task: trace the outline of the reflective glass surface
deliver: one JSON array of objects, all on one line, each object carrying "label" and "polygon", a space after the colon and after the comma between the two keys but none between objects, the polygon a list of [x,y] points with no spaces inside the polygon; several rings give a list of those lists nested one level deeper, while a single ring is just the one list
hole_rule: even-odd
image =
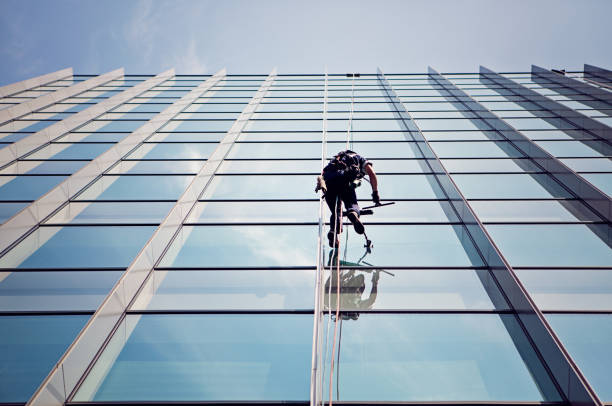
[{"label": "reflective glass surface", "polygon": [[107,175],[100,179],[77,197],[77,200],[165,200],[163,199],[176,200],[183,193],[193,178],[193,176],[171,175],[165,176],[161,175],[149,176],[132,175],[128,176],[121,176]]},{"label": "reflective glass surface", "polygon": [[[35,200],[50,190],[67,177],[65,176],[24,176],[10,177],[2,176],[0,179],[0,200],[4,201]],[[5,181],[9,181],[6,183],[2,183]]]},{"label": "reflective glass surface", "polygon": [[529,266],[533,267],[542,266],[581,266],[585,267],[594,266],[610,266],[612,262],[612,250],[585,225],[577,224],[573,225],[486,225],[487,230],[503,254],[509,261],[512,266]]},{"label": "reflective glass surface", "polygon": [[121,271],[77,271],[61,272],[46,271],[42,272],[0,272],[0,311],[61,311],[82,310],[95,311],[105,297],[121,275]]},{"label": "reflective glass surface", "polygon": [[548,270],[526,269],[516,271],[522,283],[527,289],[539,308],[543,310],[612,310],[612,270],[603,269],[557,270]]},{"label": "reflective glass surface", "polygon": [[[346,311],[360,311],[374,309],[382,310],[445,309],[493,309],[494,307],[484,286],[485,281],[489,280],[488,270],[427,270],[407,269],[391,270],[354,267],[340,271],[340,309]],[[335,269],[330,273],[328,268],[325,276],[323,305],[325,309],[336,309],[338,286],[338,276]],[[492,294],[499,294],[494,286],[487,283],[487,289],[491,289]],[[341,260],[341,266],[350,266],[346,261]]]},{"label": "reflective glass surface", "polygon": [[312,315],[192,315],[130,315],[114,336],[113,340],[75,397],[76,401],[167,401],[292,400],[308,401],[309,395],[309,381],[311,359]]},{"label": "reflective glass surface", "polygon": [[465,197],[468,199],[491,198],[541,198],[564,197],[570,197],[569,193],[547,175],[541,174],[526,175],[520,174],[505,174],[491,175],[487,174],[467,175],[453,174],[452,177]]},{"label": "reflective glass surface", "polygon": [[577,201],[569,202],[549,200],[549,201],[539,200],[541,201],[473,201],[469,204],[474,210],[477,216],[484,222],[567,222],[584,221],[588,220],[593,221],[601,220],[583,204]]},{"label": "reflective glass surface", "polygon": [[126,267],[141,248],[156,228],[151,226],[127,227],[112,227],[108,226],[82,227],[41,227],[36,230],[0,259],[0,268],[58,268],[67,267],[71,268],[88,267]]},{"label": "reflective glass surface", "polygon": [[143,145],[142,145],[128,156],[129,159],[206,159],[218,145],[215,143],[168,143],[158,144],[148,143]]},{"label": "reflective glass surface", "polygon": [[593,173],[591,174],[581,174],[584,178],[609,196],[612,196],[612,173],[608,173],[598,174]]},{"label": "reflective glass surface", "polygon": [[161,261],[160,267],[231,267],[235,266],[246,267],[315,266],[316,256],[317,226],[184,226]]},{"label": "reflective glass surface", "polygon": [[0,205],[0,223],[3,223],[29,204],[30,203],[10,203],[2,202]]},{"label": "reflective glass surface", "polygon": [[205,310],[224,309],[244,310],[249,309],[314,309],[313,294],[315,277],[313,270],[262,270],[182,271],[178,270],[166,271],[156,270],[143,291],[143,296],[154,295],[148,300],[138,300],[132,309],[163,309],[186,310],[201,309]]},{"label": "reflective glass surface", "polygon": [[[475,314],[407,314],[401,315],[360,313],[356,319],[343,320],[336,367],[332,383],[332,394],[334,400],[349,401],[536,401],[559,399],[549,380],[535,382],[531,371],[525,363],[523,356],[535,358],[533,351],[526,348],[519,352],[506,328],[510,328],[519,343],[526,345],[513,315]],[[324,379],[324,399],[328,399],[329,368]]]},{"label": "reflective glass surface", "polygon": [[600,399],[606,402],[612,402],[612,385],[610,385],[610,365],[612,365],[612,347],[610,343],[612,339],[612,314],[549,314],[545,316],[576,363],[596,392]]},{"label": "reflective glass surface", "polygon": [[109,143],[102,144],[88,143],[75,144],[51,144],[27,156],[27,159],[68,159],[93,159],[95,158],[113,146],[115,144]]},{"label": "reflective glass surface", "polygon": [[16,402],[23,403],[27,402],[37,388],[76,336],[90,316],[65,316],[0,316],[0,366],[0,402]]},{"label": "reflective glass surface", "polygon": [[172,202],[93,202],[85,203],[71,202],[45,222],[47,224],[63,224],[67,223],[74,224],[136,223],[160,223],[175,204]]},{"label": "reflective glass surface", "polygon": [[140,161],[124,160],[109,170],[108,174],[197,174],[200,169],[204,165],[205,161],[173,161],[175,160],[169,161]]}]

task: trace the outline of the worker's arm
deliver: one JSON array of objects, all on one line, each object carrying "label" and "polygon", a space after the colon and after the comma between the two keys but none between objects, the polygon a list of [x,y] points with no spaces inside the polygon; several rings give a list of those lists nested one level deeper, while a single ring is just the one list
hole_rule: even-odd
[{"label": "worker's arm", "polygon": [[378,185],[376,173],[374,171],[371,164],[369,164],[365,166],[365,170],[367,174],[369,177],[370,183],[372,190],[372,199],[375,204],[378,205],[380,204],[380,200],[378,192]]}]

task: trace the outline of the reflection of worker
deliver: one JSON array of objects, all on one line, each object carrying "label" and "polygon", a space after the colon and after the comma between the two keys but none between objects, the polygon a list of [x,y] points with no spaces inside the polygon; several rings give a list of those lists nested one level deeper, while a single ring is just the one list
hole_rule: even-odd
[{"label": "reflection of worker", "polygon": [[381,204],[377,188],[378,184],[376,175],[372,167],[372,163],[351,150],[340,152],[331,159],[327,166],[323,169],[322,176],[318,177],[316,190],[323,189],[326,201],[331,211],[330,222],[330,230],[328,234],[329,246],[338,247],[337,235],[341,233],[342,202],[347,212],[347,216],[353,225],[355,230],[359,234],[363,234],[365,230],[363,225],[359,218],[360,212],[354,187],[358,186],[358,180],[368,174],[372,190],[372,200],[377,205]]},{"label": "reflection of worker", "polygon": [[[365,278],[364,274],[354,269],[341,271],[340,278],[340,308],[343,312],[343,318],[358,319],[359,313],[355,312],[345,312],[348,310],[358,311],[371,309],[376,300],[380,270],[376,270],[372,271],[372,285],[369,296],[364,299],[362,297],[366,287]],[[337,274],[333,273],[327,280],[325,286],[325,297],[324,302],[325,306],[335,309],[337,302]]]}]

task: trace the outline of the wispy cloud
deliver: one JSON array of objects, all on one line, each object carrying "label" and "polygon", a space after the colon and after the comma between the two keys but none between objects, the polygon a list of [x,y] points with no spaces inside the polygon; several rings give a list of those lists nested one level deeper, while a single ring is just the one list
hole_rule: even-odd
[{"label": "wispy cloud", "polygon": [[186,74],[206,74],[208,69],[199,52],[200,51],[197,40],[192,37],[187,48],[183,52],[179,52],[175,57],[174,64],[177,73]]},{"label": "wispy cloud", "polygon": [[132,18],[127,21],[124,31],[127,45],[131,50],[140,54],[143,60],[146,64],[151,63],[158,35],[162,22],[162,7],[154,7],[154,0],[139,0],[133,10]]}]

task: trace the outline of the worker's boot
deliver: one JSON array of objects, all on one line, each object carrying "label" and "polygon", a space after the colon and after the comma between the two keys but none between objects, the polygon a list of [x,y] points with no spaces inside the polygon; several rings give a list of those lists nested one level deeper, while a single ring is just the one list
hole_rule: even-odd
[{"label": "worker's boot", "polygon": [[327,235],[328,239],[329,245],[331,248],[338,248],[339,244],[339,241],[336,234],[332,231],[330,230]]},{"label": "worker's boot", "polygon": [[354,211],[349,211],[347,214],[348,219],[350,220],[354,227],[356,233],[359,234],[364,234],[365,229],[363,224],[360,220],[358,214]]}]

